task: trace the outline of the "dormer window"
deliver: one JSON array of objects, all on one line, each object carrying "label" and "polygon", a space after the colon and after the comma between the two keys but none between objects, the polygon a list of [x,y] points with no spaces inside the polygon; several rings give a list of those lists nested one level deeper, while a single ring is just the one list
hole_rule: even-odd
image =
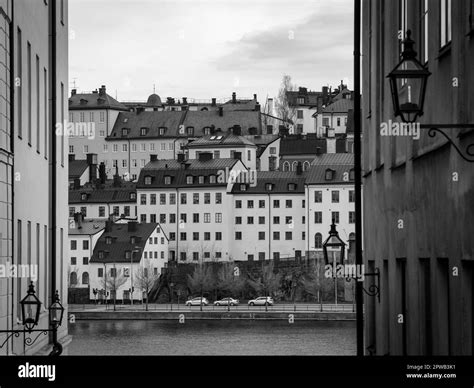
[{"label": "dormer window", "polygon": [[164,127],[160,127],[159,130],[159,135],[162,136],[165,134],[166,130],[166,128]]},{"label": "dormer window", "polygon": [[334,176],[334,170],[330,169],[326,169],[325,176],[325,180],[333,180]]},{"label": "dormer window", "polygon": [[147,132],[147,128],[141,128],[140,131],[140,136],[146,136]]},{"label": "dormer window", "polygon": [[151,185],[152,183],[152,177],[150,176],[145,176],[144,180],[144,184],[147,185]]},{"label": "dormer window", "polygon": [[130,239],[130,244],[136,244],[136,237],[134,236],[133,235]]},{"label": "dormer window", "polygon": [[192,136],[193,136],[194,132],[194,127],[187,127],[187,135]]},{"label": "dormer window", "polygon": [[171,176],[166,176],[164,177],[165,183],[165,185],[170,185],[171,183]]},{"label": "dormer window", "polygon": [[266,183],[265,187],[266,189],[266,191],[273,191],[273,184],[271,183]]},{"label": "dormer window", "polygon": [[199,184],[204,184],[204,176],[199,176],[198,180]]},{"label": "dormer window", "polygon": [[355,170],[353,169],[352,168],[349,172],[349,180],[355,180]]},{"label": "dormer window", "polygon": [[295,191],[296,189],[296,184],[292,183],[289,183],[288,186],[288,191]]},{"label": "dormer window", "polygon": [[240,191],[247,191],[247,187],[246,184],[240,184]]},{"label": "dormer window", "polygon": [[99,259],[103,259],[104,257],[104,252],[103,251],[99,251],[98,253],[98,257]]},{"label": "dormer window", "polygon": [[107,245],[111,245],[112,243],[112,237],[108,236],[106,238],[106,243]]},{"label": "dormer window", "polygon": [[122,136],[127,136],[128,134],[128,129],[126,128],[122,128]]},{"label": "dormer window", "polygon": [[126,251],[125,253],[125,257],[126,259],[130,259],[131,257],[131,251]]},{"label": "dormer window", "polygon": [[87,193],[81,193],[81,199],[82,201],[86,201],[87,199]]},{"label": "dormer window", "polygon": [[129,198],[130,196],[130,200],[136,200],[136,194],[135,192],[131,192]]},{"label": "dormer window", "polygon": [[216,176],[214,175],[210,175],[210,183],[216,183]]},{"label": "dormer window", "polygon": [[190,175],[189,174],[186,178],[187,184],[193,184],[193,179],[194,177]]},{"label": "dormer window", "polygon": [[204,133],[204,135],[209,135],[210,133],[210,127],[205,127],[203,131]]}]

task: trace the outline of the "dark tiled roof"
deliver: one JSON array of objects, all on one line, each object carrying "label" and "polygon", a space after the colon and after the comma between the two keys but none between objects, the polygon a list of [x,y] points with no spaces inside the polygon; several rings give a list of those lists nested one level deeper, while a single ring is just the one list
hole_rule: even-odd
[{"label": "dark tiled roof", "polygon": [[116,100],[107,94],[99,95],[99,93],[83,93],[72,95],[69,99],[69,110],[101,109],[108,109],[128,111],[127,107]]},{"label": "dark tiled roof", "polygon": [[354,101],[349,99],[340,99],[335,102],[329,105],[324,108],[322,113],[348,113],[349,110],[353,109],[354,103]]},{"label": "dark tiled roof", "polygon": [[[187,111],[145,111],[140,113],[130,112],[121,112],[118,116],[110,135],[106,140],[137,139],[187,137],[179,133],[179,128]],[[159,127],[163,127],[166,129],[164,135],[159,135]],[[146,135],[141,136],[141,128],[148,128]],[[128,134],[122,137],[122,129],[128,129]]]},{"label": "dark tiled roof", "polygon": [[70,227],[68,230],[68,235],[94,235],[104,229],[106,221],[100,220],[89,219],[87,220],[83,220],[81,224],[81,228],[80,229],[78,223],[75,223],[75,227],[73,228]]},{"label": "dark tiled roof", "polygon": [[327,148],[325,139],[310,139],[306,138],[294,139],[283,138],[280,143],[280,155],[315,155],[318,147],[320,148],[320,152],[325,153]]},{"label": "dark tiled roof", "polygon": [[[131,199],[130,196],[131,193],[136,193],[135,187],[128,185],[127,187],[121,188],[120,187],[114,188],[99,189],[89,188],[84,188],[76,190],[69,190],[69,204],[106,203],[136,203],[136,199]],[[87,194],[87,198],[84,200],[82,200],[82,194]]]},{"label": "dark tiled roof", "polygon": [[237,99],[235,104],[230,100],[226,102],[222,105],[225,112],[226,111],[235,110],[239,110],[244,111],[242,110],[251,111],[255,111],[255,106],[256,108],[257,101],[253,99],[247,99],[245,100],[241,99]]},{"label": "dark tiled roof", "polygon": [[[114,223],[116,224],[111,224],[110,231],[105,231],[100,237],[97,242],[90,262],[101,263],[130,263],[131,259],[126,257],[126,252],[139,248],[143,253],[143,250],[149,237],[159,225],[158,223],[136,223],[136,231],[130,232],[128,230],[128,224]],[[133,263],[139,263],[141,258],[141,254],[133,254]],[[112,243],[107,245],[106,241],[106,237],[112,237]],[[102,259],[98,257],[100,251],[107,252]],[[138,237],[134,244],[131,244],[131,237]],[[166,237],[162,229],[160,232]]]},{"label": "dark tiled roof", "polygon": [[[189,187],[210,187],[227,186],[225,181],[219,182],[216,178],[216,183],[210,183],[210,175],[218,175],[219,171],[225,171],[226,168],[231,169],[239,161],[235,159],[214,159],[207,161],[196,160],[187,160],[188,168],[184,168],[184,164],[174,162],[169,164],[169,169],[163,167],[170,161],[164,160],[156,161],[148,163],[141,171],[137,184],[137,188],[166,188]],[[146,176],[152,176],[152,181],[151,185],[145,185],[144,181]],[[172,176],[171,184],[165,184],[165,176]],[[187,184],[187,176],[194,176],[193,184]],[[197,177],[204,176],[204,183],[200,184]]]},{"label": "dark tiled roof", "polygon": [[328,153],[326,154],[322,154],[315,157],[311,164],[314,165],[345,165],[354,166],[354,154],[350,153]]},{"label": "dark tiled roof", "polygon": [[258,111],[248,111],[224,110],[222,116],[219,115],[219,110],[213,111],[187,111],[183,124],[185,128],[190,127],[194,128],[194,134],[201,137],[204,133],[204,128],[213,126],[216,130],[220,128],[223,132],[227,132],[236,125],[240,126],[242,135],[248,135],[250,128],[255,128],[257,134],[261,133],[260,112]]},{"label": "dark tiled roof", "polygon": [[[344,172],[350,179],[350,171],[354,168],[352,164],[319,165],[313,165],[306,171],[304,173],[306,177],[306,184],[343,184],[354,185],[354,180],[344,180]],[[326,171],[329,169],[333,171],[333,175],[331,180],[326,180]]]},{"label": "dark tiled roof", "polygon": [[208,148],[216,146],[222,147],[243,146],[251,146],[255,147],[255,144],[248,140],[244,137],[235,135],[231,133],[227,133],[222,135],[208,135],[188,143],[187,148],[197,148],[199,147]]},{"label": "dark tiled roof", "polygon": [[262,146],[262,145],[266,146],[274,141],[279,138],[279,135],[267,134],[264,134],[260,135],[248,135],[244,137],[254,144],[258,146]]},{"label": "dark tiled roof", "polygon": [[89,166],[87,160],[72,160],[74,161],[69,161],[69,168],[68,166],[69,172],[68,171],[69,176],[69,179],[73,179],[80,178]]},{"label": "dark tiled roof", "polygon": [[[269,171],[261,172],[260,170],[257,174],[255,188],[247,184],[245,191],[241,190],[241,183],[235,183],[232,188],[232,193],[235,194],[299,194],[304,193],[304,189],[305,179],[304,175],[298,175],[294,172]],[[267,184],[274,184],[271,191],[267,190]],[[290,190],[290,184],[295,184],[294,190]]]}]

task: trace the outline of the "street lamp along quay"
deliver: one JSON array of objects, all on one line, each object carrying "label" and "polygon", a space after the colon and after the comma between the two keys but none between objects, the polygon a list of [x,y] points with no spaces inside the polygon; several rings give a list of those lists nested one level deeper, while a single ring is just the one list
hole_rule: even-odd
[{"label": "street lamp along quay", "polygon": [[61,344],[57,342],[57,329],[62,323],[64,312],[64,308],[60,302],[58,291],[56,290],[51,306],[48,308],[49,312],[49,323],[51,327],[50,329],[35,329],[39,321],[41,302],[36,296],[33,283],[32,281],[28,287],[27,294],[20,302],[22,317],[23,330],[0,330],[0,334],[4,333],[9,334],[0,346],[1,349],[8,341],[12,337],[18,337],[21,333],[25,334],[35,332],[40,333],[33,339],[30,337],[24,337],[24,344],[30,346],[34,344],[41,334],[46,335],[51,331],[53,334],[53,350],[49,355],[60,355],[62,352],[62,348]]},{"label": "street lamp along quay", "polygon": [[331,228],[329,232],[329,236],[323,244],[323,252],[326,266],[328,264],[336,265],[336,258],[332,255],[331,259],[328,254],[328,250],[329,248],[332,252],[339,253],[340,264],[344,264],[345,250],[346,245],[339,236],[339,235],[336,229],[336,226],[333,221]]}]

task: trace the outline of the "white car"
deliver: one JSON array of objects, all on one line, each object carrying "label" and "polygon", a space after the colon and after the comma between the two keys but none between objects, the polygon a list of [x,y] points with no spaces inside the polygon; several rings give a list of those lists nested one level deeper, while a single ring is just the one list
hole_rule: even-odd
[{"label": "white car", "polygon": [[266,305],[273,306],[274,301],[273,300],[271,297],[259,297],[255,299],[253,299],[248,301],[248,305],[251,306],[257,306],[261,305],[262,306]]},{"label": "white car", "polygon": [[228,297],[229,298],[224,298],[220,300],[214,302],[214,305],[217,306],[222,306],[220,305],[226,306],[230,305],[231,306],[235,306],[239,304],[239,301],[235,299]]},{"label": "white car", "polygon": [[206,298],[202,297],[197,297],[190,299],[184,304],[187,306],[198,306],[202,304],[203,306],[207,306],[209,303],[209,302]]}]

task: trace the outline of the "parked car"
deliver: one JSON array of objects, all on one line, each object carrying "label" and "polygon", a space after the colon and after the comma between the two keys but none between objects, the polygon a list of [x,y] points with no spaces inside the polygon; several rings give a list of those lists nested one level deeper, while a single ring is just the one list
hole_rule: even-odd
[{"label": "parked car", "polygon": [[257,306],[261,305],[263,306],[266,304],[270,306],[272,306],[274,303],[273,299],[270,297],[259,297],[255,299],[253,299],[248,301],[248,305],[251,306]]},{"label": "parked car", "polygon": [[202,304],[203,306],[207,306],[209,303],[209,302],[206,298],[196,297],[186,301],[185,305],[188,306],[198,306]]},{"label": "parked car", "polygon": [[225,306],[230,305],[230,306],[234,306],[239,304],[239,300],[234,299],[230,297],[226,298],[224,298],[220,300],[214,302],[214,305],[217,306],[221,306],[221,305]]}]

